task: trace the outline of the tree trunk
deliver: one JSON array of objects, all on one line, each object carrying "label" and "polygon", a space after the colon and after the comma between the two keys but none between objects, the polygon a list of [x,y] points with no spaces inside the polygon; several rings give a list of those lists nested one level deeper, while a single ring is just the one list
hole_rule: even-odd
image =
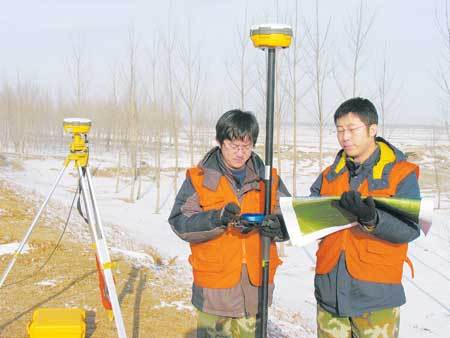
[{"label": "tree trunk", "polygon": [[115,189],[115,193],[118,193],[119,189],[120,176],[121,162],[121,154],[120,147],[119,145],[118,155],[118,159],[116,173],[116,180]]}]

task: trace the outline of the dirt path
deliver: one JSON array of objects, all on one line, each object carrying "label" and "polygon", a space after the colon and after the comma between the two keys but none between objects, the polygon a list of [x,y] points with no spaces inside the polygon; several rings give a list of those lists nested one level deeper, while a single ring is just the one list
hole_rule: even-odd
[{"label": "dirt path", "polygon": [[[76,307],[85,309],[87,313],[88,338],[109,338],[117,337],[114,322],[109,321],[100,300],[94,254],[89,244],[79,242],[65,234],[61,244],[49,262],[39,271],[40,266],[44,263],[54,248],[61,232],[60,226],[65,221],[56,217],[43,217],[29,241],[30,252],[19,257],[4,286],[0,291],[0,338],[16,338],[27,337],[26,328],[35,309],[43,307]],[[187,288],[177,281],[177,266],[144,266],[135,264],[120,257],[112,257],[118,263],[114,273],[128,337],[136,338],[167,337],[191,337],[195,323],[194,312],[188,306],[189,302]],[[20,195],[16,193],[4,182],[0,181],[0,244],[8,243],[21,240],[31,221],[36,207]],[[12,255],[2,255],[0,259],[0,272],[3,272]]]}]

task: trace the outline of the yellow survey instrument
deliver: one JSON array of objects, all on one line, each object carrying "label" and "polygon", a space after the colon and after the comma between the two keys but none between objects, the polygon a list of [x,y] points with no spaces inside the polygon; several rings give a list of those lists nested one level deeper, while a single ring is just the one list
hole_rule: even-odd
[{"label": "yellow survey instrument", "polygon": [[87,144],[87,134],[89,133],[91,126],[91,120],[84,118],[66,118],[63,122],[64,131],[72,134],[72,142],[70,145],[70,152],[67,157],[65,161],[65,167],[72,161],[76,162],[75,163],[75,167],[84,167],[87,165],[89,156],[89,150]]},{"label": "yellow survey instrument", "polygon": [[[45,208],[62,178],[65,170],[73,160],[79,177],[76,193],[80,195],[79,204],[79,210],[89,227],[96,254],[97,267],[99,278],[100,293],[103,306],[114,317],[118,338],[127,338],[125,327],[112,271],[113,264],[110,257],[102,222],[92,183],[92,177],[88,163],[89,152],[87,135],[91,127],[91,120],[83,118],[66,118],[63,123],[64,131],[72,134],[72,141],[70,145],[70,151],[65,160],[64,165],[43,203],[39,209],[15,253],[0,278],[0,287],[1,289],[8,275],[25,246],[38,222]],[[84,334],[82,315],[75,310],[42,310],[33,315],[33,321],[29,328],[30,335],[34,338],[47,337],[77,337]],[[76,330],[73,336],[62,329]],[[84,203],[85,217],[82,212],[81,199]],[[70,323],[69,318],[76,318]]]},{"label": "yellow survey instrument", "polygon": [[256,25],[251,27],[250,34],[251,39],[255,47],[264,49],[265,48],[286,48],[290,46],[292,38],[292,30],[290,26],[281,24],[264,24],[260,25]]}]

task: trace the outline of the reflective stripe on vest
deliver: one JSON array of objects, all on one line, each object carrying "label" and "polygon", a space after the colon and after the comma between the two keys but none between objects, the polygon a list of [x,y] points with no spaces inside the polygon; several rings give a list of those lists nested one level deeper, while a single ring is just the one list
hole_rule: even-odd
[{"label": "reflective stripe on vest", "polygon": [[[214,288],[230,288],[239,283],[243,261],[246,263],[250,281],[254,285],[261,286],[261,276],[262,272],[261,263],[261,245],[260,236],[257,231],[244,235],[234,228],[229,227],[223,234],[216,238],[202,243],[191,244],[191,253],[189,261],[193,269],[194,284],[201,287]],[[244,193],[240,203],[230,183],[226,177],[221,177],[216,191],[212,191],[203,185],[204,174],[200,168],[192,168],[187,171],[187,175],[190,179],[198,195],[200,205],[204,211],[221,209],[228,203],[233,202],[239,205],[242,213],[260,213],[264,211],[264,180],[259,181],[259,190],[251,190]],[[269,282],[272,283],[277,266],[281,264],[277,251],[275,243],[271,243],[270,254]],[[275,169],[272,170],[272,211],[276,202],[276,195],[278,187],[278,176]]]},{"label": "reflective stripe on vest", "polygon": [[[348,229],[337,232],[325,237],[320,243],[317,254],[316,274],[325,274],[331,271],[338,261],[341,251],[345,251],[346,264],[348,271],[353,278],[364,281],[384,283],[401,283],[404,262],[410,260],[406,257],[408,245],[392,243],[378,238],[363,231],[358,227],[353,227]],[[395,195],[399,183],[406,177],[414,171],[418,178],[418,167],[411,163],[403,161],[394,164],[389,174],[387,187],[380,189],[369,191],[367,177],[357,190],[364,196],[369,196],[391,197]],[[350,191],[348,171],[343,172],[329,182],[327,175],[332,167],[328,167],[323,173],[321,196],[340,196],[344,191]]]}]

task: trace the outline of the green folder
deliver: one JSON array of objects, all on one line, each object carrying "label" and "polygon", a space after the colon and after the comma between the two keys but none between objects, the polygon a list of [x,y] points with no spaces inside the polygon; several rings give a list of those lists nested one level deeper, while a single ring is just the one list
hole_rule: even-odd
[{"label": "green folder", "polygon": [[[294,198],[286,197],[280,198],[280,204],[289,234],[294,245],[304,245],[334,232],[353,226],[357,224],[357,220],[355,216],[339,206],[339,197],[298,197]],[[420,200],[395,198],[384,198],[375,197],[374,200],[377,208],[404,220],[410,222],[418,223],[425,234],[427,234],[431,226],[433,203],[433,199],[424,199]]]}]

